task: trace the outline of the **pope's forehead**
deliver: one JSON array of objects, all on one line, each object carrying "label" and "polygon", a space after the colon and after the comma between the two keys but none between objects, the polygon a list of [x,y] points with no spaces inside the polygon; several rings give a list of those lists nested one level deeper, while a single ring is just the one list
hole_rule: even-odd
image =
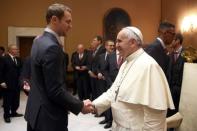
[{"label": "pope's forehead", "polygon": [[118,39],[126,39],[127,37],[124,31],[122,30],[118,33],[117,38]]}]

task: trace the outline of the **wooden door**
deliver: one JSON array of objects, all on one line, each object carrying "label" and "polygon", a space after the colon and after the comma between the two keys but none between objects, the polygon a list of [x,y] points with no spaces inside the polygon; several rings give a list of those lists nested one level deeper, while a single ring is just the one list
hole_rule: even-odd
[{"label": "wooden door", "polygon": [[33,42],[33,41],[35,37],[18,37],[19,46],[20,52],[20,56],[24,61],[24,57],[25,58],[30,55],[31,49]]}]

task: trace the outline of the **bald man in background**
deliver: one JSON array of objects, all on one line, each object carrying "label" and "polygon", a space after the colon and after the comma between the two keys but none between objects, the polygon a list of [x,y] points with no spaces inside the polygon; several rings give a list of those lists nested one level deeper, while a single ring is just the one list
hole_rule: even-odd
[{"label": "bald man in background", "polygon": [[20,72],[22,67],[22,63],[19,57],[19,50],[17,46],[13,44],[8,46],[8,54],[3,57],[2,78],[4,79],[1,81],[1,85],[4,89],[3,90],[3,100],[4,116],[4,120],[6,123],[10,123],[11,121],[10,117],[20,117],[24,115],[20,114],[19,114],[16,112],[19,106],[20,100],[20,91],[19,80]]},{"label": "bald man in background", "polygon": [[88,99],[90,98],[89,89],[90,87],[89,82],[88,67],[87,69],[88,61],[88,55],[86,50],[85,49],[83,44],[79,44],[77,47],[77,49],[76,53],[73,53],[72,59],[71,63],[72,61],[72,66],[74,70],[74,78],[76,83],[78,94],[78,95],[81,101],[82,100]]}]

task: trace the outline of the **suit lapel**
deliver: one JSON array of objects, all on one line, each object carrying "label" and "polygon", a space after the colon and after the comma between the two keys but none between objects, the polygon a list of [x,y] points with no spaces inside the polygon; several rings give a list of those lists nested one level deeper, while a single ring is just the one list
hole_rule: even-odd
[{"label": "suit lapel", "polygon": [[178,63],[182,58],[181,53],[182,55],[183,50],[184,49],[182,49],[175,63]]},{"label": "suit lapel", "polygon": [[15,66],[16,66],[15,62],[14,61],[10,55],[7,55],[8,60],[10,63],[11,64]]},{"label": "suit lapel", "polygon": [[166,54],[165,50],[160,41],[158,39],[157,41],[158,47],[160,48],[160,52],[161,51],[165,54]]}]

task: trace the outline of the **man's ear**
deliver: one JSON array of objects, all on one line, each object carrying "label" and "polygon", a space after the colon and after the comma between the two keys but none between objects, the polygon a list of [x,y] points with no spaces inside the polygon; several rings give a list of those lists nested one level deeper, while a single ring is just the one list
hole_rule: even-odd
[{"label": "man's ear", "polygon": [[59,20],[57,16],[52,16],[51,21],[51,23],[56,24],[58,21]]}]

